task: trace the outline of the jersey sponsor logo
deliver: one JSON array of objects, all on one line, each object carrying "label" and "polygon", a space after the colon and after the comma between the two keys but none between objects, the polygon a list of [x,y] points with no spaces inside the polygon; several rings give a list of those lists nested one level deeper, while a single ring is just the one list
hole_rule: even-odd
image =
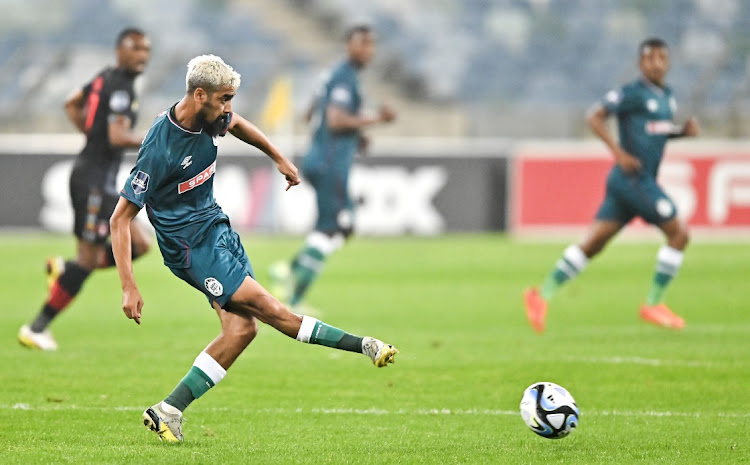
[{"label": "jersey sponsor logo", "polygon": [[130,96],[127,91],[123,90],[118,90],[113,92],[110,98],[109,102],[109,106],[112,112],[117,113],[122,113],[130,107],[131,103]]},{"label": "jersey sponsor logo", "polygon": [[655,99],[648,99],[646,102],[646,107],[650,113],[651,111],[652,113],[657,111],[659,107],[658,101]]},{"label": "jersey sponsor logo", "polygon": [[135,194],[138,195],[143,193],[147,191],[150,177],[149,174],[139,170],[133,178],[131,182],[131,186]]},{"label": "jersey sponsor logo", "polygon": [[675,130],[675,126],[673,122],[669,120],[652,120],[646,122],[645,128],[645,132],[650,135],[667,135],[672,134]]},{"label": "jersey sponsor logo", "polygon": [[192,164],[192,156],[188,155],[190,156],[187,156],[182,160],[181,165],[183,170],[185,169]]},{"label": "jersey sponsor logo", "polygon": [[210,277],[205,279],[204,284],[207,290],[213,295],[218,297],[222,295],[223,291],[223,286],[216,278]]},{"label": "jersey sponsor logo", "polygon": [[215,172],[216,163],[215,160],[212,164],[200,173],[192,178],[186,181],[179,183],[178,188],[178,193],[182,194],[191,190],[201,185],[213,176]]}]

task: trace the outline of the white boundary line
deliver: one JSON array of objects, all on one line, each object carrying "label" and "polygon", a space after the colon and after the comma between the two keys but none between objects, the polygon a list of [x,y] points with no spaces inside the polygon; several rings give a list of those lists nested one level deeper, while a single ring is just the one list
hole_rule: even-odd
[{"label": "white boundary line", "polygon": [[[393,415],[402,416],[515,416],[520,415],[518,411],[512,410],[482,409],[458,409],[438,408],[402,409],[392,410],[377,408],[360,409],[346,408],[279,408],[237,409],[225,407],[219,408],[194,409],[193,411],[208,412],[229,412],[245,414],[275,414],[279,415],[300,414],[383,416]],[[584,410],[582,416],[593,417],[658,417],[705,418],[750,418],[750,412],[695,412],[661,411]],[[143,411],[146,407],[124,406],[82,406],[73,404],[65,405],[58,404],[34,406],[24,403],[0,404],[0,410],[39,411],[43,412],[60,411],[97,411],[101,412],[114,411]]]}]

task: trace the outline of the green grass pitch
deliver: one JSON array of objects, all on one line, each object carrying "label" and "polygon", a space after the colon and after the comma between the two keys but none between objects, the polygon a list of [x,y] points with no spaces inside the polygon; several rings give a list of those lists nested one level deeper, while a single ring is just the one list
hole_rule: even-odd
[{"label": "green grass pitch", "polygon": [[[533,334],[525,319],[520,293],[527,286],[542,280],[566,244],[521,242],[497,235],[386,239],[357,238],[333,258],[308,298],[326,322],[360,335],[371,335],[393,343],[401,350],[393,366],[378,370],[363,356],[300,344],[262,325],[259,335],[221,383],[187,409],[183,445],[162,444],[140,424],[141,410],[162,399],[188,370],[195,356],[219,331],[218,319],[202,295],[174,277],[162,264],[157,249],[134,266],[146,304],[140,328],[121,314],[119,283],[114,269],[94,274],[70,309],[51,326],[61,348],[55,354],[27,350],[16,343],[16,330],[35,315],[46,293],[43,268],[45,256],[73,252],[70,237],[0,235],[0,354],[0,463],[202,463],[311,464],[648,463],[741,463],[750,461],[750,309],[750,244],[692,243],[680,274],[668,292],[668,304],[688,322],[681,333],[662,330],[638,321],[637,311],[651,278],[658,243],[616,242],[551,303],[546,335]],[[536,381],[553,381],[571,390],[581,410],[580,427],[562,441],[545,440],[526,429],[517,410],[523,388]],[[244,243],[261,283],[267,283],[267,265],[294,252],[301,239],[245,236]]]}]

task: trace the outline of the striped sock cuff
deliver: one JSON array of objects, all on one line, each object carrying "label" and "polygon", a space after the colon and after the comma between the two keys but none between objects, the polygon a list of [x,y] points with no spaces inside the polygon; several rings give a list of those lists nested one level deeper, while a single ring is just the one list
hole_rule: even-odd
[{"label": "striped sock cuff", "polygon": [[309,343],[311,337],[315,328],[320,322],[320,321],[315,318],[309,316],[303,315],[302,318],[302,322],[296,338],[299,342]]},{"label": "striped sock cuff", "polygon": [[195,359],[193,366],[197,368],[210,379],[214,386],[226,376],[226,370],[214,359],[203,350]]},{"label": "striped sock cuff", "polygon": [[657,262],[656,271],[665,274],[672,276],[676,275],[682,264],[684,257],[684,253],[667,245],[663,245],[659,250],[657,256]]},{"label": "striped sock cuff", "polygon": [[588,259],[578,245],[572,245],[566,248],[561,259],[557,262],[556,267],[570,278],[577,276],[587,265]]}]

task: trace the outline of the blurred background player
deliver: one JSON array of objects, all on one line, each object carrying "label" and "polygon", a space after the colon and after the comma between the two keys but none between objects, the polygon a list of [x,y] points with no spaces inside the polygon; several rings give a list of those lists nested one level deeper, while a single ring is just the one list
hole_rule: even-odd
[{"label": "blurred background player", "polygon": [[302,248],[289,263],[281,262],[273,264],[270,271],[274,294],[291,305],[298,306],[312,283],[321,271],[328,256],[341,247],[354,231],[354,206],[348,191],[349,172],[356,152],[367,150],[368,140],[361,130],[375,124],[392,122],[397,115],[389,106],[382,106],[377,115],[365,115],[362,111],[363,96],[360,89],[358,73],[369,64],[375,54],[375,36],[368,25],[358,25],[349,29],[345,35],[347,57],[333,69],[318,92],[306,116],[315,128],[312,143],[303,161],[302,173],[315,189],[318,215],[314,230],[308,235]]},{"label": "blurred background player", "polygon": [[[142,30],[127,27],[118,34],[116,41],[117,66],[104,68],[93,80],[80,89],[76,89],[64,103],[67,116],[77,129],[86,135],[86,144],[76,159],[70,178],[70,192],[74,214],[74,232],[77,239],[77,253],[74,259],[64,262],[61,257],[49,258],[47,265],[49,295],[37,317],[30,325],[23,325],[18,335],[19,342],[24,346],[46,350],[56,350],[57,344],[47,327],[73,300],[92,271],[98,268],[107,268],[115,265],[111,245],[107,244],[110,233],[109,220],[119,198],[116,178],[125,148],[139,148],[144,136],[132,130],[136,122],[138,104],[134,89],[134,80],[145,68],[150,56],[150,42]],[[148,252],[150,241],[146,229],[132,222],[133,258]]]},{"label": "blurred background player", "polygon": [[[672,123],[676,104],[671,89],[663,83],[670,64],[667,44],[662,39],[650,38],[639,45],[639,66],[643,76],[617,90],[612,90],[589,112],[588,123],[593,132],[605,143],[612,153],[616,163],[607,177],[606,194],[587,237],[582,243],[568,247],[540,289],[534,288],[525,291],[524,297],[528,319],[535,330],[541,333],[544,329],[548,302],[562,285],[582,272],[590,260],[629,222],[637,216],[662,230],[668,242],[658,251],[656,269],[651,288],[640,310],[640,317],[646,321],[661,326],[676,329],[684,327],[684,320],[672,312],[663,302],[665,290],[681,266],[688,241],[688,232],[685,224],[678,219],[675,205],[655,181],[666,143],[669,138],[698,135],[698,123],[691,117],[681,128]],[[616,115],[619,129],[619,143],[612,137],[606,123],[608,115]]]},{"label": "blurred background player", "polygon": [[217,154],[217,139],[228,132],[244,142],[260,149],[273,160],[290,187],[299,184],[297,169],[268,139],[257,127],[232,110],[232,101],[240,84],[240,75],[218,57],[204,54],[189,61],[186,79],[186,95],[175,105],[156,119],[143,143],[137,162],[121,193],[121,197],[112,217],[112,240],[123,291],[123,312],[140,325],[141,311],[144,304],[133,275],[131,257],[131,222],[142,207],[147,204],[149,218],[155,229],[165,265],[178,277],[205,294],[221,321],[221,333],[199,354],[190,370],[169,396],[143,413],[143,423],[167,442],[182,441],[182,411],[222,379],[226,372],[257,334],[257,319],[270,325],[279,331],[302,342],[321,345],[367,355],[378,368],[391,363],[398,350],[373,338],[355,336],[310,317],[294,314],[265,290],[253,277],[253,271],[238,234],[231,229],[228,217],[214,199],[213,184]]}]

